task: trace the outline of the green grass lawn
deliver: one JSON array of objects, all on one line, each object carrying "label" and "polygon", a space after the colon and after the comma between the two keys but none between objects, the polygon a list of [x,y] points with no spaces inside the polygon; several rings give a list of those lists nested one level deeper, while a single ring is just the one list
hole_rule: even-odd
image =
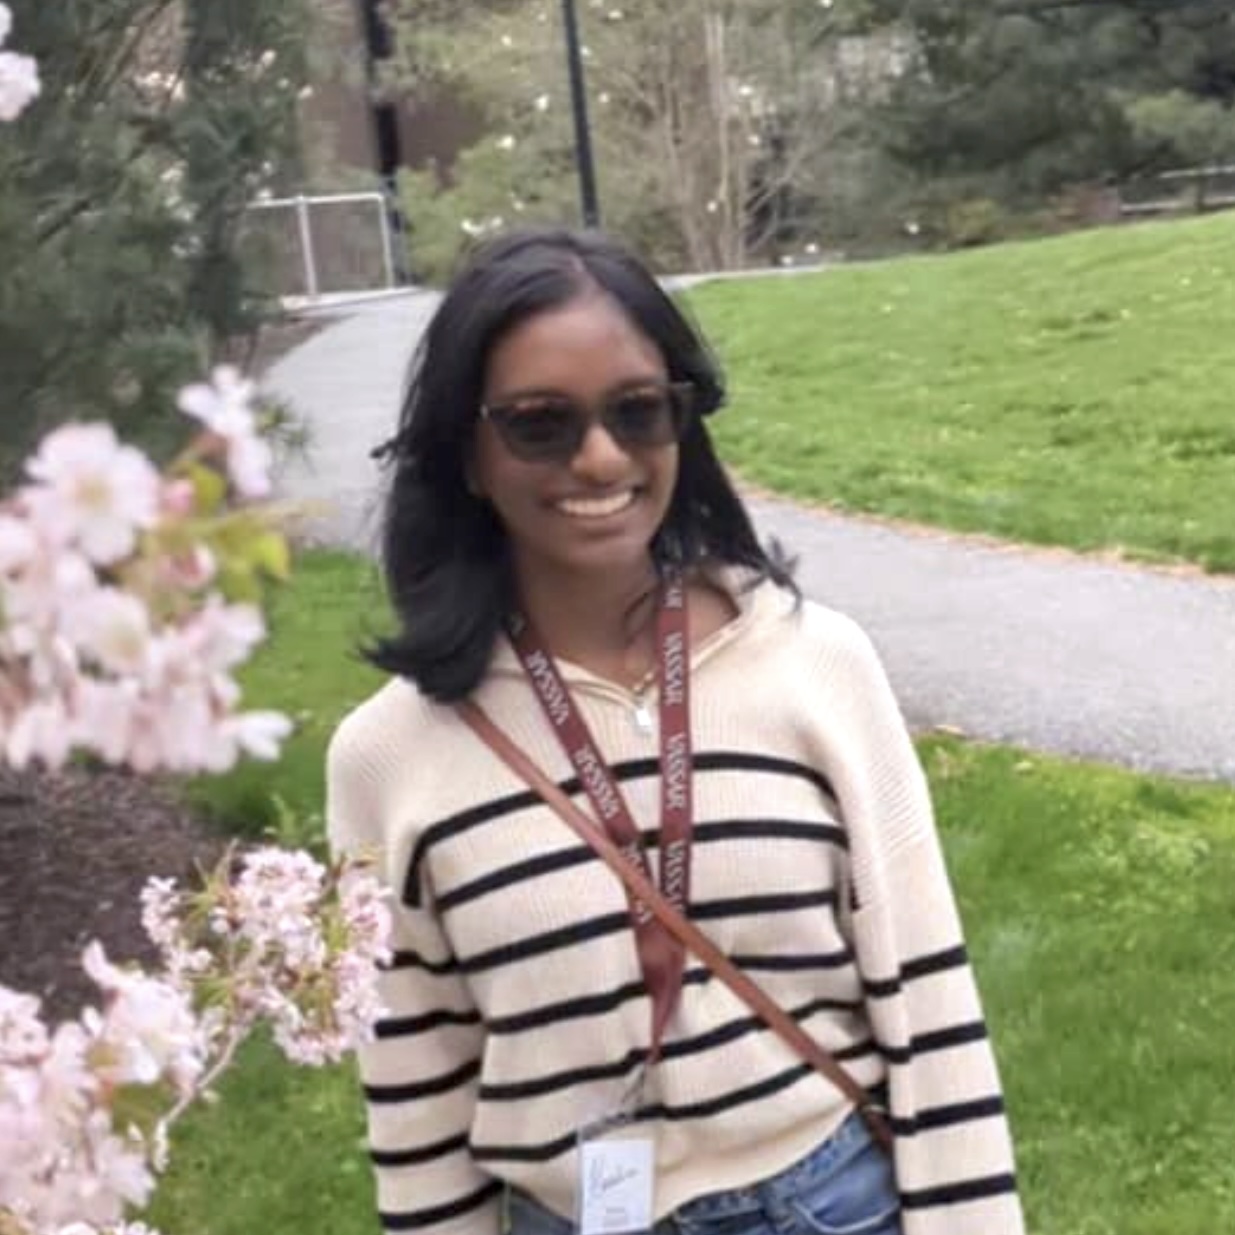
[{"label": "green grass lawn", "polygon": [[273,637],[240,676],[247,706],[279,709],[295,720],[296,730],[277,765],[249,761],[225,776],[198,778],[188,786],[188,799],[200,813],[221,823],[227,831],[255,839],[288,818],[290,831],[281,838],[297,845],[322,834],[322,766],[327,740],[341,716],[375,689],[383,678],[360,657],[358,647],[380,628],[386,613],[378,572],[371,563],[343,553],[315,551],[298,558],[293,585],[271,592],[270,624]]},{"label": "green grass lawn", "polygon": [[[1008,1092],[1031,1228],[1038,1235],[1207,1235],[1235,1229],[1235,1156],[1231,1149],[1230,1091],[1235,1065],[1235,793],[929,736],[922,746]],[[168,1235],[281,1235],[370,1233],[375,1227],[358,1092],[348,1068],[309,1073],[283,1065],[265,1043],[255,1043],[223,1085],[224,1102],[196,1112],[177,1139],[177,1155],[152,1219]],[[303,813],[307,836],[320,829],[322,754],[334,722],[378,680],[348,656],[380,612],[372,567],[337,554],[307,556],[274,609],[274,635],[245,679],[256,700],[301,716],[305,726],[278,766],[256,765],[196,787],[200,801],[251,833],[272,790]]]},{"label": "green grass lawn", "polygon": [[733,405],[714,422],[725,457],[746,480],[792,497],[1028,542],[1124,552],[1137,558],[1192,561],[1212,570],[1235,571],[1235,212],[1191,221],[1145,224],[948,255],[841,268],[811,276],[717,283],[697,289],[689,299],[728,369]]}]

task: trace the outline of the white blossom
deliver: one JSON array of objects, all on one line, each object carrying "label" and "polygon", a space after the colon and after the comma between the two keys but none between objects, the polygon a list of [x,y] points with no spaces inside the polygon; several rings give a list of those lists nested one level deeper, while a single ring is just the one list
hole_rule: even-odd
[{"label": "white blossom", "polygon": [[[12,122],[40,94],[41,86],[37,62],[32,57],[14,52],[0,50],[0,122]],[[4,44],[12,28],[12,13],[6,5],[0,3],[0,45]]]},{"label": "white blossom", "polygon": [[56,543],[77,546],[91,562],[106,566],[133,552],[138,532],[157,521],[160,491],[160,478],[148,459],[136,449],[119,443],[110,424],[69,424],[48,434],[26,469],[34,483],[21,491],[20,498],[32,515],[36,528]]},{"label": "white blossom", "polygon": [[210,384],[191,385],[180,393],[178,404],[182,411],[200,421],[211,431],[223,439],[227,446],[229,473],[238,493],[245,498],[267,497],[271,489],[270,469],[273,463],[273,454],[269,445],[259,434],[252,404],[256,393],[254,384],[242,378],[232,366],[219,366],[214,370]]}]

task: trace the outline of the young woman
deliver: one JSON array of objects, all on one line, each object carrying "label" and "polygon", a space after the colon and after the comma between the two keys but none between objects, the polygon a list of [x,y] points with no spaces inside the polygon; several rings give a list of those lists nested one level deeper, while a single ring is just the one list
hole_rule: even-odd
[{"label": "young woman", "polygon": [[[763,549],[711,446],[704,419],[723,404],[721,378],[704,342],[648,272],[616,243],[592,233],[509,234],[483,249],[450,287],[417,356],[398,434],[387,446],[391,469],[383,566],[400,629],[371,652],[392,680],[342,722],[328,754],[328,823],[337,848],[377,851],[396,906],[395,957],[383,975],[386,1015],[361,1059],[381,1217],[389,1232],[561,1235],[653,1227],[696,1235],[1011,1235],[1022,1230],[1001,1091],[917,759],[874,650],[853,622],[797,595],[784,563]],[[661,940],[610,869],[470,729],[455,705],[470,699],[622,842],[712,940],[888,1109],[895,1142],[892,1158],[876,1145],[848,1099],[767,1028],[697,960]],[[592,1133],[611,1116],[625,1120],[607,1140]]]}]

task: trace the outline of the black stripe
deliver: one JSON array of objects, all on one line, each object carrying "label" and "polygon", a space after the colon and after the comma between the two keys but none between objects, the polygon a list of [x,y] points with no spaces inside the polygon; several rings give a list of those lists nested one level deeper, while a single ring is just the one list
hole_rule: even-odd
[{"label": "black stripe", "polygon": [[987,1028],[984,1021],[980,1020],[917,1035],[911,1039],[910,1050],[912,1054],[919,1055],[985,1040],[987,1036]]},{"label": "black stripe", "polygon": [[793,972],[817,969],[831,969],[842,968],[853,963],[853,955],[847,947],[833,952],[783,955],[734,955],[731,959],[738,968],[747,971],[780,972]]},{"label": "black stripe", "polygon": [[1000,1094],[984,1098],[924,1109],[911,1118],[893,1118],[891,1122],[894,1132],[900,1136],[911,1136],[919,1133],[998,1116],[1004,1113],[1004,1102]]},{"label": "black stripe", "polygon": [[457,963],[453,957],[449,957],[442,961],[429,961],[418,953],[410,950],[395,951],[390,960],[378,966],[383,972],[390,972],[408,968],[416,968],[433,975],[440,976],[452,974],[457,971]]},{"label": "black stripe", "polygon": [[742,752],[707,752],[694,755],[693,765],[694,771],[749,771],[796,777],[805,780],[834,801],[838,800],[832,785],[828,778],[817,769],[785,759]]},{"label": "black stripe", "polygon": [[467,1026],[480,1024],[480,1014],[473,1009],[459,1011],[443,1009],[413,1017],[395,1018],[384,1018],[376,1022],[373,1030],[377,1039],[414,1036],[445,1025]]},{"label": "black stripe", "polygon": [[801,840],[813,843],[822,841],[843,849],[848,849],[848,835],[842,827],[820,821],[802,821],[775,819],[742,819],[717,821],[700,824],[693,829],[693,838],[701,843],[739,839],[774,839]]},{"label": "black stripe", "polygon": [[404,1167],[422,1164],[468,1148],[468,1135],[463,1133],[432,1144],[415,1149],[393,1150],[382,1150],[370,1149],[369,1156],[374,1165],[380,1167]]},{"label": "black stripe", "polygon": [[[760,1018],[752,1015],[727,1023],[694,1038],[674,1042],[664,1046],[663,1055],[665,1059],[680,1058],[704,1052],[732,1042],[754,1031],[765,1032],[766,1027]],[[852,1011],[861,1006],[852,1002],[826,998],[819,998],[789,1011],[792,1018],[801,1023],[824,1011]]]},{"label": "black stripe", "polygon": [[[480,1101],[507,1101],[548,1094],[577,1085],[623,1077],[647,1059],[648,1050],[634,1047],[620,1060],[562,1071],[518,1082],[481,1086]],[[748,1016],[726,1023],[695,1037],[676,1041],[665,1046],[662,1055],[663,1059],[679,1059],[706,1052],[731,1043],[754,1032],[766,1032],[766,1027],[758,1016]],[[800,1023],[823,1011],[850,1011],[860,1005],[822,997],[793,1010],[789,1014]],[[875,1043],[866,1041],[838,1053],[836,1058],[855,1058],[875,1053]]]},{"label": "black stripe", "polygon": [[[405,904],[415,907],[420,903],[418,887],[421,867],[428,849],[440,842],[507,815],[539,804],[539,797],[529,790],[485,802],[432,825],[421,834],[410,856],[403,886],[402,898]],[[813,768],[788,760],[753,754],[723,752],[696,752],[691,763],[695,773],[718,771],[748,771],[790,776],[806,780],[835,802],[836,796],[828,778]],[[656,757],[622,762],[611,768],[618,783],[659,775],[659,761]],[[578,795],[582,788],[576,776],[557,783],[568,796]]]},{"label": "black stripe", "polygon": [[611,1062],[581,1067],[522,1081],[481,1086],[478,1099],[483,1102],[512,1101],[552,1093],[577,1085],[623,1077],[646,1059],[649,1052],[643,1048],[633,1048],[621,1059]]},{"label": "black stripe", "polygon": [[673,1106],[666,1104],[656,1104],[639,1117],[649,1119],[662,1118],[673,1121],[708,1118],[738,1106],[770,1096],[792,1086],[805,1077],[817,1074],[811,1065],[802,1063],[744,1088],[695,1103]]},{"label": "black stripe", "polygon": [[899,1065],[906,1065],[916,1057],[940,1050],[985,1040],[987,1036],[987,1029],[984,1021],[976,1021],[913,1036],[907,1047],[881,1046],[882,1053],[889,1062]]},{"label": "black stripe", "polygon": [[422,1081],[396,1085],[390,1084],[365,1084],[363,1093],[370,1102],[382,1104],[404,1102],[443,1093],[460,1086],[474,1079],[480,1072],[480,1062],[474,1059],[449,1073]]},{"label": "black stripe", "polygon": [[[580,845],[510,865],[438,895],[435,903],[440,913],[448,912],[460,905],[526,880],[600,860],[588,845]],[[820,822],[785,820],[717,820],[697,825],[692,832],[693,842],[704,844],[749,839],[780,839],[832,844],[841,849],[847,849],[847,835],[841,827]],[[645,834],[644,843],[651,852],[659,848],[660,841],[659,829]]]},{"label": "black stripe", "polygon": [[[708,1117],[747,1103],[754,1102],[788,1088],[807,1076],[815,1075],[814,1069],[809,1064],[798,1064],[792,1068],[757,1083],[702,1102],[680,1106],[660,1104],[638,1109],[633,1116],[635,1123],[660,1119],[675,1122]],[[570,1151],[577,1144],[577,1135],[574,1131],[553,1141],[535,1145],[472,1145],[473,1157],[479,1161],[546,1162]]]},{"label": "black stripe", "polygon": [[432,1208],[404,1213],[379,1212],[379,1218],[384,1229],[392,1231],[403,1231],[417,1229],[448,1221],[473,1211],[502,1193],[504,1186],[500,1181],[492,1181],[477,1191],[456,1201]]},{"label": "black stripe", "polygon": [[462,885],[437,897],[435,902],[439,912],[445,913],[467,902],[526,880],[600,860],[590,847],[583,845],[513,864]]},{"label": "black stripe", "polygon": [[[461,973],[469,974],[510,964],[549,952],[571,947],[630,927],[630,911],[625,910],[572,924],[496,947],[458,961]],[[828,890],[720,899],[690,905],[690,915],[696,922],[767,913],[788,912],[836,903],[836,892]]]},{"label": "black stripe", "polygon": [[627,909],[617,913],[596,917],[488,950],[460,960],[458,965],[462,973],[471,974],[490,968],[496,968],[521,960],[571,946],[628,928],[630,923],[630,916]]},{"label": "black stripe", "polygon": [[963,944],[956,947],[906,961],[901,967],[901,979],[906,982],[935,973],[962,966],[968,963],[967,951]]},{"label": "black stripe", "polygon": [[[629,1000],[647,996],[647,988],[642,980],[637,980],[607,992],[567,1000],[492,1019],[487,1022],[486,1027],[489,1034],[515,1034],[569,1020],[610,1012]],[[706,984],[713,977],[705,967],[686,970],[683,979],[683,986]]]},{"label": "black stripe", "polygon": [[[410,855],[404,882],[402,898],[405,904],[416,906],[420,901],[418,886],[420,869],[426,853],[433,845],[509,814],[535,806],[541,801],[535,792],[528,790],[487,801],[432,825],[421,834]],[[572,796],[581,789],[577,778],[558,783],[563,791]]]},{"label": "black stripe", "polygon": [[865,985],[868,996],[880,998],[888,997],[898,994],[904,984],[919,978],[962,967],[968,963],[967,951],[963,944],[955,947],[912,959],[902,964],[898,977],[880,980],[866,980]]},{"label": "black stripe", "polygon": [[956,1204],[1014,1193],[1017,1185],[1015,1176],[1009,1173],[953,1183],[932,1188],[901,1192],[902,1208],[915,1210]]},{"label": "black stripe", "polygon": [[785,893],[720,899],[690,904],[690,916],[693,920],[702,921],[770,913],[790,912],[802,909],[834,905],[837,899],[835,890],[827,889],[800,893]]}]

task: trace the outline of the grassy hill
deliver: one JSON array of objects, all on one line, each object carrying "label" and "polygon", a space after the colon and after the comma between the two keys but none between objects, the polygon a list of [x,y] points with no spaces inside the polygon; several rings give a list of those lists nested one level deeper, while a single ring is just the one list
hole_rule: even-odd
[{"label": "grassy hill", "polygon": [[1214,571],[1235,571],[1235,212],[1193,220],[1107,229],[950,255],[838,268],[812,276],[710,284],[690,298],[729,372],[733,406],[716,420],[717,439],[742,478],[795,498],[1025,541],[1123,553],[1142,559],[1191,561]]}]

